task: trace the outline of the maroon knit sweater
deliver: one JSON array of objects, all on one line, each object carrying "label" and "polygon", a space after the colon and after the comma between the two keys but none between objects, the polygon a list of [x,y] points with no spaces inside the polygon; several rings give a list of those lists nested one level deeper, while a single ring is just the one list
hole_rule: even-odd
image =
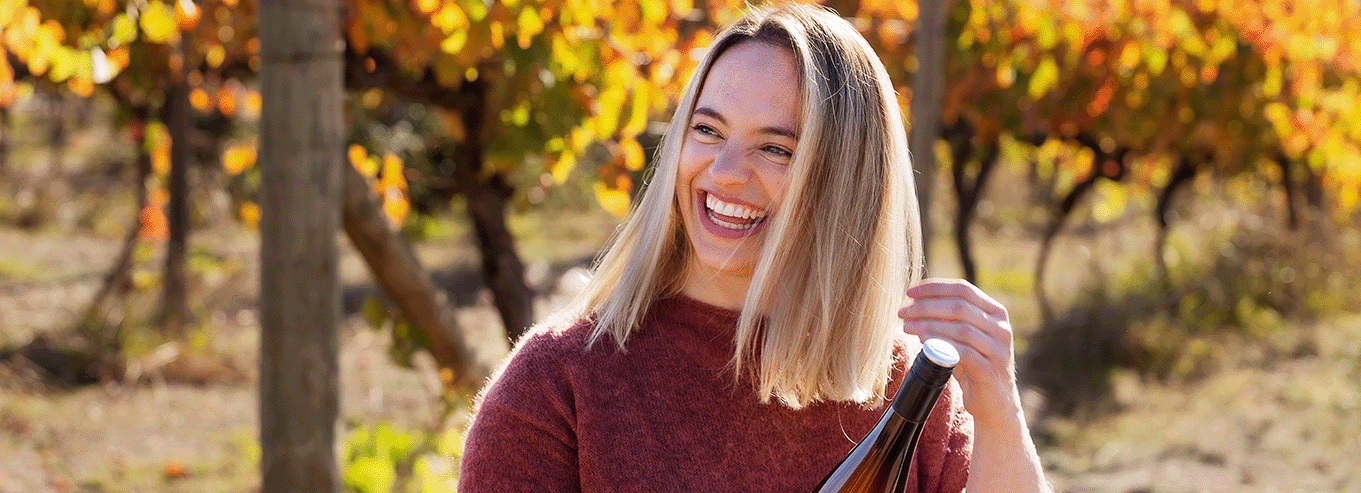
[{"label": "maroon knit sweater", "polygon": [[[640,329],[630,337],[624,353],[610,339],[585,349],[591,326],[583,321],[570,326],[538,326],[525,336],[479,398],[476,414],[466,436],[459,491],[466,493],[493,492],[738,492],[802,493],[809,492],[874,425],[886,407],[866,410],[855,404],[820,402],[796,411],[776,402],[760,404],[749,378],[735,384],[728,362],[733,355],[733,335],[738,313],[681,296],[655,302]],[[964,489],[970,459],[972,418],[960,407],[958,385],[952,381],[931,415],[920,439],[909,479],[909,491],[956,492]],[[891,396],[919,343],[906,334],[896,342],[893,380],[886,392]]]}]

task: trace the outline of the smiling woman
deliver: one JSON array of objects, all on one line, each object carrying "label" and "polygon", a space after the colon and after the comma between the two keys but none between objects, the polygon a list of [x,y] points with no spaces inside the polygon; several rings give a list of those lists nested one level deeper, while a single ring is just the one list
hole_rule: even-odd
[{"label": "smiling woman", "polygon": [[966,282],[932,281],[907,288],[920,277],[920,232],[904,126],[888,75],[868,45],[848,22],[819,6],[785,5],[754,10],[719,34],[685,90],[659,151],[654,177],[598,263],[593,278],[574,305],[528,332],[480,396],[465,445],[460,491],[619,491],[794,492],[811,490],[878,420],[887,394],[896,390],[923,334],[951,342],[962,354],[958,370],[923,429],[907,486],[916,491],[1012,491],[1042,490],[1042,478],[1017,397],[1006,310]]}]

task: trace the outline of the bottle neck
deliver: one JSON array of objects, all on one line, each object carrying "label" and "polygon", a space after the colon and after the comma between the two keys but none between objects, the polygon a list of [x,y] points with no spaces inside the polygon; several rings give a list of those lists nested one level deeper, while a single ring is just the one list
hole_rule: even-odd
[{"label": "bottle neck", "polygon": [[924,423],[939,396],[949,381],[953,368],[938,365],[921,355],[917,356],[894,397],[892,404],[895,413],[907,420],[916,423]]}]

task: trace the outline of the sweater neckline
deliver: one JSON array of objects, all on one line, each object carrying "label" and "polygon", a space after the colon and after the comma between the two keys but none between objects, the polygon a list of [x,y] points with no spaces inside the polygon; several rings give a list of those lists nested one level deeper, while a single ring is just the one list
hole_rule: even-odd
[{"label": "sweater neckline", "polygon": [[669,325],[680,325],[693,327],[703,332],[731,334],[741,316],[740,311],[721,307],[700,301],[682,294],[678,294],[658,300],[653,305],[649,316],[655,317],[656,321]]}]

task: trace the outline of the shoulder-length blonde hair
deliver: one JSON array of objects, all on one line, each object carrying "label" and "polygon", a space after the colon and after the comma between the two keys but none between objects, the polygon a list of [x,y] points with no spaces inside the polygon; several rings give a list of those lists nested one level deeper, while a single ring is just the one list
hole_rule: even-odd
[{"label": "shoulder-length blonde hair", "polygon": [[881,397],[889,376],[895,333],[900,330],[896,315],[908,283],[920,276],[922,251],[918,213],[903,120],[889,77],[871,48],[849,23],[820,6],[784,5],[752,11],[719,34],[689,82],[661,144],[652,181],[601,257],[591,282],[577,300],[571,315],[591,317],[596,325],[589,344],[609,335],[621,349],[655,300],[679,293],[690,249],[675,197],[680,152],[698,94],[714,61],[728,49],[742,42],[761,42],[789,49],[801,72],[802,132],[791,162],[779,213],[773,217],[735,332],[734,366],[738,374],[754,366],[758,396],[765,403],[773,396],[795,409],[823,399],[871,404],[871,397]]}]

